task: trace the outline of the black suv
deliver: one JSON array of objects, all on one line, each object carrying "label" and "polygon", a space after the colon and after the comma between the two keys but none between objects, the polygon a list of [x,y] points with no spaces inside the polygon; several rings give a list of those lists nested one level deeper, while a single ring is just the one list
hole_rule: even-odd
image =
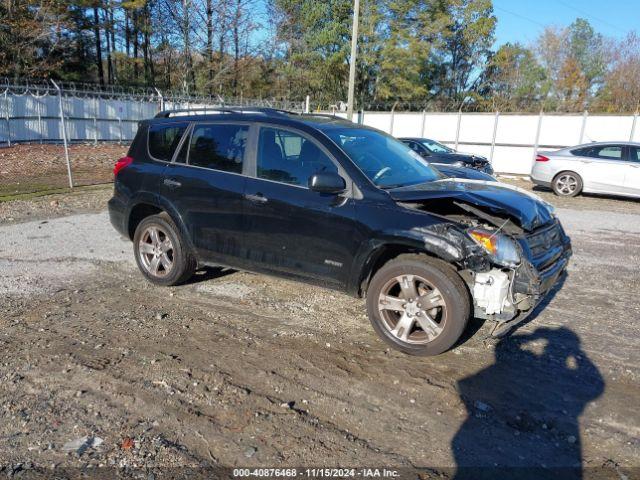
[{"label": "black suv", "polygon": [[434,355],[449,349],[459,339],[471,315],[496,321],[495,334],[502,333],[527,316],[564,273],[571,251],[570,242],[548,204],[514,187],[471,180],[445,178],[403,143],[384,133],[334,117],[298,114],[268,109],[223,108],[209,113],[163,112],[141,124],[127,156],[115,164],[115,193],[109,204],[111,222],[120,233],[132,240],[136,259],[142,273],[154,284],[173,285],[187,281],[196,269],[207,266],[221,266],[276,275],[337,289],[366,299],[368,315],[377,333],[392,346],[409,354]]}]

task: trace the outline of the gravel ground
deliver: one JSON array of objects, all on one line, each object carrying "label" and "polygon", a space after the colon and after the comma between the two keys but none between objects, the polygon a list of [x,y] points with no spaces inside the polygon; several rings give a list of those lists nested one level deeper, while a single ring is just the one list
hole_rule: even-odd
[{"label": "gravel ground", "polygon": [[113,184],[78,188],[71,193],[64,193],[47,195],[20,200],[0,201],[0,225],[19,223],[32,220],[42,220],[67,216],[72,214],[104,211],[108,201],[113,192]]},{"label": "gravel ground", "polygon": [[[249,273],[210,270],[199,274],[189,285],[161,289],[145,282],[134,265],[130,244],[113,232],[104,211],[44,219],[48,209],[15,209],[13,222],[30,217],[37,221],[0,225],[0,404],[0,472],[11,476],[34,470],[44,475],[63,472],[116,472],[143,476],[182,472],[171,467],[236,466],[360,466],[429,467],[422,478],[449,478],[455,467],[502,464],[539,468],[535,478],[559,477],[553,468],[583,466],[586,478],[637,478],[640,473],[640,431],[638,366],[640,362],[637,292],[640,285],[640,212],[632,201],[626,209],[610,209],[610,199],[589,198],[589,209],[560,207],[558,211],[576,249],[566,282],[527,324],[501,342],[484,341],[491,326],[474,321],[463,344],[436,358],[413,358],[386,349],[366,320],[363,301],[334,292]],[[73,213],[73,204],[61,200],[63,213]],[[91,202],[79,201],[79,211],[91,211]]]}]

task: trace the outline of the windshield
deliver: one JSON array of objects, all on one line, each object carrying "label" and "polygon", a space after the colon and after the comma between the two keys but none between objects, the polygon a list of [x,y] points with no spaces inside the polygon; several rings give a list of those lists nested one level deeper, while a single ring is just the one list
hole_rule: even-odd
[{"label": "windshield", "polygon": [[325,133],[338,145],[375,185],[384,188],[392,188],[423,183],[441,179],[442,175],[436,170],[428,165],[422,158],[407,146],[394,138],[384,133],[372,130],[352,128],[326,130]]},{"label": "windshield", "polygon": [[424,139],[420,143],[433,153],[453,153],[456,151],[436,141]]}]

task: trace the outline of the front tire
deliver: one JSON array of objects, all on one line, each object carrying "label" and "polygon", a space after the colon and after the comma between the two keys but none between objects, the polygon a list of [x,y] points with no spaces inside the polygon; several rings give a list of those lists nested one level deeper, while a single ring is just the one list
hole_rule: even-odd
[{"label": "front tire", "polygon": [[418,254],[404,254],[388,262],[376,273],[371,281],[367,295],[367,307],[368,315],[373,327],[381,338],[392,347],[407,354],[425,356],[437,355],[446,351],[456,343],[464,331],[470,315],[471,305],[470,295],[462,279],[450,265],[438,259]]},{"label": "front tire", "polygon": [[559,196],[570,197],[575,197],[582,191],[583,185],[582,179],[577,173],[569,171],[564,171],[555,176],[552,183],[552,188],[555,194]]},{"label": "front tire", "polygon": [[162,213],[150,216],[140,222],[136,229],[133,240],[135,258],[141,272],[151,283],[162,286],[172,286],[186,282],[192,276],[198,264],[183,240],[177,227],[168,214]]}]

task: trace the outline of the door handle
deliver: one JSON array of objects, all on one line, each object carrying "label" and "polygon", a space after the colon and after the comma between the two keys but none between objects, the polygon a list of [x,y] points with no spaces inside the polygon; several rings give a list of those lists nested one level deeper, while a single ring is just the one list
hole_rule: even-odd
[{"label": "door handle", "polygon": [[245,194],[244,196],[247,200],[258,203],[264,203],[268,202],[268,200],[263,194],[259,193],[258,193],[254,195],[252,194]]},{"label": "door handle", "polygon": [[175,181],[177,180],[168,179],[164,179],[163,184],[164,182],[164,185],[169,187],[172,188],[177,188],[182,186],[181,182]]}]

